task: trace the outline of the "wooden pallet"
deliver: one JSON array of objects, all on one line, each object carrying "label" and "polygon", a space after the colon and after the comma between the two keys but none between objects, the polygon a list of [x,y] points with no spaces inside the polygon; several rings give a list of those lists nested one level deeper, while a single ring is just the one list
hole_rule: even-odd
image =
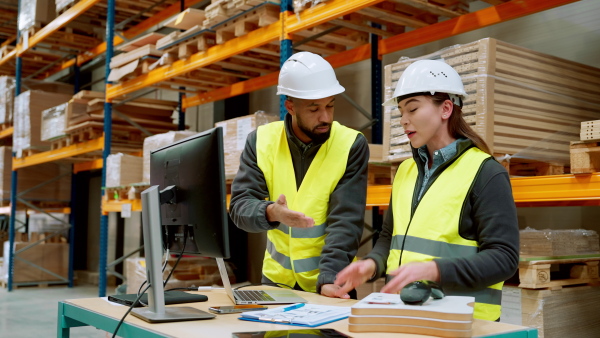
[{"label": "wooden pallet", "polygon": [[[37,281],[35,282],[25,282],[27,283],[21,282],[17,283],[13,282],[13,290],[16,289],[20,288],[31,287],[46,288],[51,286],[60,285],[65,285],[69,283],[65,281]],[[0,287],[4,288],[8,288],[8,281],[5,279],[0,279]]]},{"label": "wooden pallet", "polygon": [[583,141],[579,142],[571,142],[570,150],[571,168],[571,173],[578,174],[600,172],[600,141]]},{"label": "wooden pallet", "polygon": [[[463,115],[468,124],[488,143],[493,152],[564,164],[569,164],[569,142],[579,138],[581,122],[598,118],[597,106],[600,102],[600,69],[562,59],[509,44],[493,39],[487,38],[463,45],[450,47],[418,59],[442,59],[451,66],[461,75],[466,90],[469,95],[463,106]],[[404,69],[417,59],[412,59],[385,66],[385,97],[390,98]],[[397,109],[387,107],[384,114],[384,149],[394,150],[390,141],[393,137],[393,128],[399,128],[399,113]]]},{"label": "wooden pallet", "polygon": [[103,198],[107,201],[115,201],[130,200],[141,199],[141,192],[142,192],[149,187],[149,184],[142,183],[138,184],[130,185],[118,187],[105,187],[105,193]]},{"label": "wooden pallet", "polygon": [[[236,37],[242,36],[255,29],[269,25],[279,20],[280,10],[278,6],[267,3],[265,4],[239,14],[219,24],[211,29],[214,29],[216,33],[216,43],[221,44]],[[208,7],[207,9],[207,18],[208,16]]]},{"label": "wooden pallet", "polygon": [[514,158],[508,158],[499,154],[495,154],[496,159],[501,163],[511,176],[538,176],[557,175],[561,175],[569,172],[569,167],[561,163],[547,162],[528,159]]},{"label": "wooden pallet", "polygon": [[[539,258],[522,256],[519,265],[519,276],[520,282],[519,287],[533,289],[559,289],[564,286],[581,284],[596,285],[600,284],[600,279],[598,269],[600,258],[599,254],[590,255],[554,257],[547,257]],[[556,269],[569,274],[557,277]]]}]

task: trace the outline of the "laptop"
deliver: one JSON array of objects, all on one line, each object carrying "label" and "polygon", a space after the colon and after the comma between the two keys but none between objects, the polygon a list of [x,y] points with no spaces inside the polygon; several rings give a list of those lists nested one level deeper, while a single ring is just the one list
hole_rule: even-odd
[{"label": "laptop", "polygon": [[275,290],[234,290],[232,289],[224,262],[222,258],[216,258],[218,267],[223,283],[224,289],[231,300],[236,304],[265,304],[267,305],[272,304],[307,303],[307,300],[306,300],[291,290],[287,289]]}]

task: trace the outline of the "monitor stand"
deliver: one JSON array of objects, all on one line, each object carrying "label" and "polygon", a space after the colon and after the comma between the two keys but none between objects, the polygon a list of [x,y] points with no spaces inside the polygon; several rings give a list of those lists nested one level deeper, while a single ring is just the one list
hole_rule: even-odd
[{"label": "monitor stand", "polygon": [[146,254],[146,261],[147,279],[150,284],[148,291],[148,307],[138,308],[131,310],[134,316],[151,323],[165,322],[184,321],[215,318],[215,315],[190,307],[165,307],[164,296],[163,276],[161,265],[163,249],[161,233],[160,193],[157,186],[152,186],[141,193],[142,205],[142,214],[144,246]]}]

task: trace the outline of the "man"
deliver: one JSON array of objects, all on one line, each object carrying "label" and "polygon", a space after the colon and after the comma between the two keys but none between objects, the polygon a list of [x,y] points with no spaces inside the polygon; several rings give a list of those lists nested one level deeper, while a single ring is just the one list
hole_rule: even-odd
[{"label": "man", "polygon": [[[263,263],[262,283],[280,283],[298,289],[333,297],[339,288],[334,282],[337,273],[352,262],[358,249],[363,230],[369,153],[367,140],[362,134],[333,121],[335,96],[345,90],[339,83],[330,64],[317,54],[301,52],[291,56],[284,64],[279,75],[278,95],[287,95],[285,106],[288,112],[284,121],[274,122],[260,127],[249,135],[241,157],[239,171],[233,182],[230,206],[230,214],[237,227],[249,232],[267,232],[267,247]],[[350,298],[349,294],[342,294],[341,298]]]}]

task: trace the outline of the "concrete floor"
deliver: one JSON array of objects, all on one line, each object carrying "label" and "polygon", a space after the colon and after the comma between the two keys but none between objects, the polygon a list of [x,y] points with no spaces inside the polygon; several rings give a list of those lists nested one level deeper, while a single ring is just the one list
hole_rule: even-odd
[{"label": "concrete floor", "polygon": [[[98,297],[98,287],[91,285],[83,285],[70,288],[63,286],[35,287],[21,287],[8,292],[6,288],[0,288],[0,337],[22,338],[45,337],[57,337],[57,317],[58,301],[69,299]],[[71,337],[78,338],[99,338],[112,337],[105,332],[91,327],[71,328]],[[107,292],[114,292],[114,290],[107,290]]]}]

